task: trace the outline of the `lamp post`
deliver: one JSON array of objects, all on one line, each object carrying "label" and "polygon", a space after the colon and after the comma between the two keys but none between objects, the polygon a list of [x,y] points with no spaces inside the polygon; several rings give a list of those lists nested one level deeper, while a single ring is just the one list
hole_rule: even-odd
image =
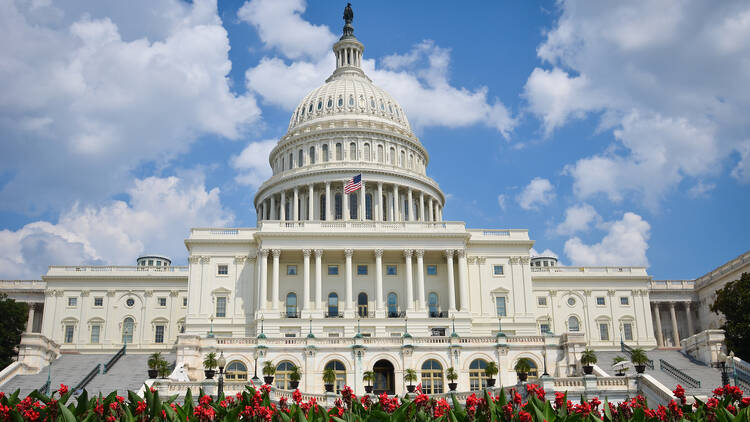
[{"label": "lamp post", "polygon": [[724,386],[729,384],[729,378],[728,369],[726,364],[730,356],[725,355],[723,352],[719,352],[718,359],[712,366],[719,368],[721,372],[721,385]]},{"label": "lamp post", "polygon": [[226,365],[226,360],[223,354],[222,350],[217,362],[219,368],[218,389],[218,398],[222,397],[224,392],[223,390],[224,384],[224,380],[223,376],[224,372],[224,369]]},{"label": "lamp post", "polygon": [[257,384],[261,381],[260,380],[257,375],[258,351],[257,353],[257,350],[254,356],[254,375],[252,379],[253,383]]},{"label": "lamp post", "polygon": [[213,324],[214,316],[213,313],[210,317],[210,328],[209,332],[207,336],[208,338],[212,338],[214,337],[213,328]]}]

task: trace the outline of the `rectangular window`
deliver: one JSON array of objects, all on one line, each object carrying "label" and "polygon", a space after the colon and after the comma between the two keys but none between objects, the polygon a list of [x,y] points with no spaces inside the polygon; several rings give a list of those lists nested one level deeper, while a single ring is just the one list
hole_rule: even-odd
[{"label": "rectangular window", "polygon": [[620,297],[621,306],[622,305],[629,305],[629,297]]},{"label": "rectangular window", "polygon": [[216,300],[216,317],[226,317],[226,304],[227,298],[225,297],[217,297]]},{"label": "rectangular window", "polygon": [[395,265],[387,265],[386,268],[386,275],[392,276],[396,276],[397,274],[397,266]]},{"label": "rectangular window", "polygon": [[103,305],[103,298],[101,297],[95,297],[94,300],[94,306],[97,307],[102,307]]},{"label": "rectangular window", "polygon": [[152,260],[148,260],[148,266],[152,266],[154,265],[154,261]]},{"label": "rectangular window", "polygon": [[294,276],[298,275],[297,274],[297,266],[295,265],[287,265],[287,275]]},{"label": "rectangular window", "polygon": [[183,305],[181,306],[186,307],[188,303],[188,301],[187,297],[184,297],[183,300]]},{"label": "rectangular window", "polygon": [[551,333],[550,326],[548,323],[543,323],[541,324],[540,325],[540,333],[542,334]]},{"label": "rectangular window", "polygon": [[296,334],[294,333],[286,333],[285,332],[284,337],[289,338],[295,338],[296,336]]},{"label": "rectangular window", "polygon": [[427,265],[427,275],[437,275],[437,265]]},{"label": "rectangular window", "polygon": [[75,297],[69,297],[68,300],[68,306],[71,307],[76,307],[77,305],[77,298]]},{"label": "rectangular window", "polygon": [[401,337],[401,333],[395,332],[391,332],[390,335],[392,337]]},{"label": "rectangular window", "polygon": [[340,337],[339,333],[328,333],[328,337]]},{"label": "rectangular window", "polygon": [[162,307],[166,307],[167,303],[167,301],[166,297],[160,297],[156,300],[158,301],[158,306]]},{"label": "rectangular window", "polygon": [[606,305],[605,304],[605,298],[603,297],[596,297],[596,304],[600,306]]},{"label": "rectangular window", "polygon": [[228,265],[222,264],[223,265],[218,265],[217,271],[218,275],[228,275]]},{"label": "rectangular window", "polygon": [[445,336],[446,334],[446,328],[432,328],[431,331],[431,335],[434,336]]},{"label": "rectangular window", "polygon": [[505,316],[507,315],[506,310],[506,304],[505,297],[497,297],[496,299],[496,303],[497,315],[500,316]]},{"label": "rectangular window", "polygon": [[328,275],[337,275],[339,274],[339,270],[338,265],[329,265],[328,268]]},{"label": "rectangular window", "polygon": [[90,342],[93,344],[97,344],[99,343],[100,333],[100,329],[101,329],[100,325],[92,325],[91,328],[91,335]]},{"label": "rectangular window", "polygon": [[538,305],[541,306],[547,306],[547,298],[545,297],[538,297]]},{"label": "rectangular window", "polygon": [[162,325],[158,325],[156,326],[155,327],[155,340],[154,338],[155,343],[164,343],[164,328],[166,328]]},{"label": "rectangular window", "polygon": [[64,342],[69,344],[73,342],[74,329],[74,325],[66,325],[65,328],[65,333]]},{"label": "rectangular window", "polygon": [[357,265],[357,275],[367,275],[368,273],[368,266],[366,265]]},{"label": "rectangular window", "polygon": [[493,275],[498,276],[500,276],[504,274],[504,270],[503,265],[494,265],[493,268]]},{"label": "rectangular window", "polygon": [[623,329],[624,339],[627,340],[633,340],[633,333],[632,324],[630,323],[624,323],[623,325]]},{"label": "rectangular window", "polygon": [[601,323],[599,324],[600,332],[600,336],[601,340],[609,340],[608,324],[606,323]]}]

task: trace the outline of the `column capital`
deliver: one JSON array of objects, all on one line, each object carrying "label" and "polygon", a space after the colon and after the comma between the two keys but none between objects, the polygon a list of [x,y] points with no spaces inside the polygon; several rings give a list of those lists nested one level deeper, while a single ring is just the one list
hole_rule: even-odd
[{"label": "column capital", "polygon": [[448,258],[452,258],[454,254],[454,250],[452,249],[447,249],[444,251],[444,255]]},{"label": "column capital", "polygon": [[668,302],[670,309],[674,309],[675,307],[676,302],[675,301],[671,301],[669,302]]},{"label": "column capital", "polygon": [[281,250],[279,249],[274,249],[273,248],[272,253],[274,257],[274,258],[278,258],[280,256]]},{"label": "column capital", "polygon": [[345,249],[344,252],[346,257],[351,257],[353,254],[353,249]]},{"label": "column capital", "polygon": [[685,308],[689,310],[691,306],[691,302],[689,301],[685,302],[684,303]]},{"label": "column capital", "polygon": [[402,251],[405,258],[411,258],[412,254],[413,254],[413,250],[411,249],[406,249]]},{"label": "column capital", "polygon": [[417,258],[423,258],[424,254],[424,249],[415,249],[414,252]]},{"label": "column capital", "polygon": [[314,252],[317,258],[318,257],[322,257],[323,253],[323,250],[321,249],[315,249]]},{"label": "column capital", "polygon": [[265,258],[269,255],[269,250],[267,249],[260,249],[260,252],[264,259]]},{"label": "column capital", "polygon": [[455,251],[457,256],[460,258],[463,258],[465,255],[465,249],[459,249]]},{"label": "column capital", "polygon": [[375,249],[374,252],[375,256],[378,257],[382,257],[383,253],[383,249]]},{"label": "column capital", "polygon": [[304,249],[302,250],[304,257],[310,257],[312,251],[310,250],[312,249]]}]

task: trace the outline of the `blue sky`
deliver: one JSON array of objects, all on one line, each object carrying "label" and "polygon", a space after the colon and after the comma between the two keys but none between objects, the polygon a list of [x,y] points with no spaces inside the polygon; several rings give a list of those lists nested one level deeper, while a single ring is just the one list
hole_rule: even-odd
[{"label": "blue sky", "polygon": [[[430,153],[429,173],[449,197],[443,217],[483,228],[528,228],[539,252],[550,250],[568,265],[647,265],[654,278],[694,278],[747,250],[750,173],[750,4],[729,0],[718,6],[695,2],[603,1],[564,2],[353,2],[355,34],[365,45],[365,69],[373,80],[401,102],[417,134]],[[9,2],[0,21],[0,34],[6,42],[0,50],[0,137],[0,278],[38,278],[49,264],[132,264],[139,253],[166,253],[182,264],[186,256],[182,240],[193,226],[254,226],[253,193],[268,174],[267,152],[285,131],[295,103],[330,74],[334,66],[330,47],[341,31],[344,2],[288,0],[219,1],[141,0],[127,3],[79,1],[63,2]]]}]

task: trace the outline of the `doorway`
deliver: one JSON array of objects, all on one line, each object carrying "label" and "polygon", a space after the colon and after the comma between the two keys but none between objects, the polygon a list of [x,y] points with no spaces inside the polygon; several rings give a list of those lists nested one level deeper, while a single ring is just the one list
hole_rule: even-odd
[{"label": "doorway", "polygon": [[394,367],[392,363],[385,359],[381,359],[375,363],[373,367],[374,377],[373,391],[376,395],[384,392],[390,395],[395,394],[395,382]]}]

